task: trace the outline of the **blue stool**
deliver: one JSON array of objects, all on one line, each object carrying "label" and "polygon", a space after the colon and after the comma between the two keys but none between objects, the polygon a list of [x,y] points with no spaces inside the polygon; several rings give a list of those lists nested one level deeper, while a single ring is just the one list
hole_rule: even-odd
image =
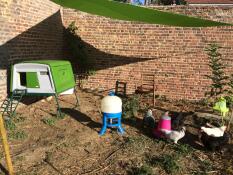
[{"label": "blue stool", "polygon": [[100,130],[99,135],[102,136],[106,131],[108,127],[117,127],[119,133],[123,134],[124,133],[124,129],[122,127],[121,122],[121,118],[122,112],[118,113],[103,113],[103,125],[101,131]]}]

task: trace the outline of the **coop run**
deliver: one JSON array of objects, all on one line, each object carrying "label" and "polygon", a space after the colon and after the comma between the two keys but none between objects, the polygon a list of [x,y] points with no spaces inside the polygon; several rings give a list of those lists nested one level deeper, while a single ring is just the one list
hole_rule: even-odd
[{"label": "coop run", "polygon": [[20,63],[13,65],[11,69],[10,96],[7,100],[4,101],[5,103],[4,111],[10,113],[14,113],[20,100],[21,100],[24,95],[35,96],[54,96],[56,100],[58,112],[57,114],[61,116],[61,111],[58,99],[58,95],[65,94],[75,94],[76,98],[76,102],[75,106],[79,105],[79,100],[75,90],[75,83],[74,76],[71,65],[69,61],[61,60],[43,60],[41,61],[28,61]]}]

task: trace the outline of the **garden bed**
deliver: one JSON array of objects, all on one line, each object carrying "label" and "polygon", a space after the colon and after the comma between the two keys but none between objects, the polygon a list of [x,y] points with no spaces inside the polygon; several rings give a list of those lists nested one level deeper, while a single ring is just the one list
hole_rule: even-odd
[{"label": "garden bed", "polygon": [[[75,102],[75,95],[69,95],[60,97],[62,109],[66,116],[62,119],[56,118],[56,110],[54,98],[50,101],[39,101],[27,106],[21,106],[15,118],[16,127],[8,128],[8,133],[13,161],[15,171],[19,174],[48,174],[52,175],[63,174],[134,174],[169,174],[233,174],[233,152],[232,141],[219,152],[211,152],[204,149],[198,142],[197,134],[200,127],[206,120],[193,115],[186,116],[185,124],[187,128],[186,136],[176,144],[162,140],[158,140],[152,137],[151,130],[143,126],[142,120],[145,113],[150,104],[149,97],[148,102],[143,98],[139,98],[140,109],[135,117],[130,117],[123,122],[123,126],[126,131],[125,135],[120,135],[114,130],[109,129],[105,135],[101,137],[97,134],[101,127],[101,121],[102,117],[99,111],[100,100],[103,96],[103,93],[87,91],[77,91],[81,101],[81,107],[73,109]],[[205,109],[210,110],[202,105],[189,103],[182,101],[171,102],[163,98],[156,99],[156,105],[153,109],[153,113],[157,121],[164,111],[179,111],[184,108],[187,111],[196,111]],[[1,161],[4,165],[3,155]]]}]

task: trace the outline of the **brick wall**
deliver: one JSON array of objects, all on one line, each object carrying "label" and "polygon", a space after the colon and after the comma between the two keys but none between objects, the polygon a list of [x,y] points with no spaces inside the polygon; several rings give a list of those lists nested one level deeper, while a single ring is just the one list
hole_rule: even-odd
[{"label": "brick wall", "polygon": [[57,59],[62,58],[63,29],[61,15],[59,6],[48,0],[0,0],[0,24],[1,22],[0,31],[0,92],[0,101],[6,96],[7,80],[7,76],[11,75],[6,71],[10,64],[17,62],[21,60],[32,59]]},{"label": "brick wall", "polygon": [[[10,75],[7,69],[12,63],[27,59],[56,59],[63,58],[63,51],[68,51],[66,49],[62,51],[63,43],[63,25],[68,26],[72,21],[76,21],[79,30],[78,34],[82,39],[89,58],[94,61],[96,69],[96,74],[89,77],[84,86],[87,88],[96,88],[108,90],[114,88],[116,79],[127,82],[127,89],[128,93],[134,92],[136,86],[140,84],[141,76],[142,73],[156,73],[157,94],[164,95],[176,99],[184,98],[189,99],[198,99],[202,98],[209,85],[209,81],[204,76],[209,73],[207,56],[203,50],[207,44],[214,41],[224,47],[221,50],[224,60],[228,65],[228,72],[231,72],[232,64],[233,46],[233,27],[195,28],[184,28],[164,26],[114,20],[87,14],[71,9],[64,9],[61,14],[59,6],[48,0],[24,0],[20,1],[10,0],[0,0],[0,21],[1,22],[0,33],[0,101],[5,97],[8,77]],[[221,7],[159,7],[162,10],[169,11],[196,16],[200,16],[204,18],[227,22],[232,22],[232,8]]]},{"label": "brick wall", "polygon": [[128,93],[134,92],[135,86],[140,85],[140,78],[142,73],[150,73],[155,72],[156,76],[157,94],[161,95],[165,95],[169,98],[175,99],[179,99],[183,98],[191,100],[197,100],[203,98],[210,82],[205,76],[210,73],[208,66],[208,59],[204,49],[208,43],[216,42],[223,47],[220,51],[223,54],[224,62],[228,64],[228,71],[232,73],[233,45],[233,27],[186,28],[178,27],[173,27],[115,20],[88,14],[70,9],[63,9],[63,17],[64,25],[68,26],[72,21],[76,21],[76,24],[79,29],[78,34],[83,40],[89,57],[95,60],[97,70],[95,75],[89,77],[84,86],[85,88],[100,89],[108,90],[114,88],[116,80],[124,81],[128,83],[127,88]]},{"label": "brick wall", "polygon": [[150,8],[176,13],[181,14],[188,15],[196,17],[201,17],[199,18],[207,19],[215,21],[230,23],[233,23],[233,3],[232,5],[226,6],[207,6],[209,5],[203,6],[150,6]]}]

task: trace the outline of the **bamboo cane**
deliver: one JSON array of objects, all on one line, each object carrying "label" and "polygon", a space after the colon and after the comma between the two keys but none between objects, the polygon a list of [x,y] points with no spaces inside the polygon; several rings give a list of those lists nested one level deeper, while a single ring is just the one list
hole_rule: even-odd
[{"label": "bamboo cane", "polygon": [[4,149],[6,161],[8,169],[8,171],[9,175],[13,175],[14,174],[13,171],[13,167],[10,155],[9,146],[7,140],[7,136],[6,131],[4,125],[2,114],[0,114],[0,134],[1,132],[2,141]]},{"label": "bamboo cane", "polygon": [[233,111],[231,111],[230,115],[230,119],[227,127],[228,132],[230,129],[231,124],[233,117]]}]

